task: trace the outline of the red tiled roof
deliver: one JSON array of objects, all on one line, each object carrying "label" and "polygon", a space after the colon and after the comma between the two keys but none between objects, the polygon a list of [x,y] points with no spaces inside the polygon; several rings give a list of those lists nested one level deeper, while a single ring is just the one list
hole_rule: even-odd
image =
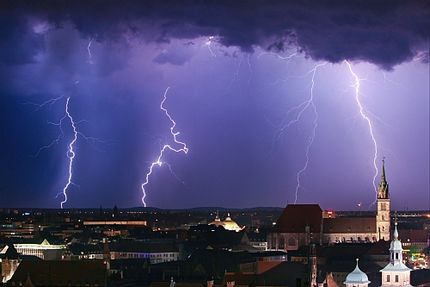
[{"label": "red tiled roof", "polygon": [[322,211],[319,205],[315,204],[297,204],[291,205],[291,204],[286,207],[281,215],[277,221],[275,230],[278,232],[293,233],[305,233],[306,226],[310,226],[310,233],[318,233],[321,231],[322,217]]},{"label": "red tiled roof", "polygon": [[323,227],[324,225],[323,232],[326,233],[376,233],[376,217],[338,217],[336,218],[323,218]]}]

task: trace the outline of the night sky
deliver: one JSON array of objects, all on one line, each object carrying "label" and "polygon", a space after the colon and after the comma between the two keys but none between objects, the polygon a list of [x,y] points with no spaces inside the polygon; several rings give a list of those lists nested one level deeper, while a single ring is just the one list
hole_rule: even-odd
[{"label": "night sky", "polygon": [[[308,167],[302,171],[297,203],[318,203],[324,208],[356,210],[360,201],[366,207],[376,199],[372,183],[374,149],[367,121],[361,115],[355,96],[355,79],[344,60],[348,61],[360,80],[359,98],[371,123],[378,148],[377,164],[379,168],[385,155],[393,209],[427,209],[429,205],[429,69],[430,1],[355,1],[348,0],[316,1],[58,1],[0,1],[0,207],[59,207],[68,175],[68,146],[74,136],[68,118],[56,125],[65,115],[66,102],[69,97],[69,111],[76,123],[79,132],[75,147],[76,156],[72,167],[74,184],[69,187],[67,207],[125,207],[142,206],[141,183],[164,143],[177,148],[170,133],[171,123],[160,107],[164,92],[169,87],[165,106],[176,123],[177,139],[188,144],[188,154],[166,151],[163,161],[169,163],[155,168],[146,189],[148,206],[164,208],[184,208],[202,206],[240,207],[281,206],[294,202],[297,172],[305,166],[307,146],[310,142]],[[307,102],[313,94],[313,105]]]}]

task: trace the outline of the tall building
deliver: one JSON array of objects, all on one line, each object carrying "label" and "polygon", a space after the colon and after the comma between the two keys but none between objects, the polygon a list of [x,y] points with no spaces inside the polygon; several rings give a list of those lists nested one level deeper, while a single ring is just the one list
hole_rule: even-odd
[{"label": "tall building", "polygon": [[332,214],[328,217],[324,215],[318,204],[296,204],[287,206],[277,221],[272,231],[268,235],[267,239],[268,245],[268,250],[281,250],[285,251],[298,249],[302,246],[312,243],[321,244],[365,242],[376,242],[382,240],[386,241],[390,240],[390,201],[388,184],[386,179],[385,164],[385,159],[382,165],[381,179],[377,190],[376,211],[375,215],[361,216],[336,216]]},{"label": "tall building", "polygon": [[377,211],[376,224],[378,236],[378,240],[390,240],[390,205],[389,190],[389,186],[386,180],[385,169],[385,160],[383,159],[381,179],[378,189],[377,196]]}]

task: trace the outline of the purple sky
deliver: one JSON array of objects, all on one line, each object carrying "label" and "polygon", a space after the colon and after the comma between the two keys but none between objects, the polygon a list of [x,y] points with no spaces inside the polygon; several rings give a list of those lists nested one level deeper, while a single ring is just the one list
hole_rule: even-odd
[{"label": "purple sky", "polygon": [[[375,198],[373,187],[373,145],[366,120],[361,116],[355,98],[354,78],[343,59],[349,60],[355,73],[360,77],[360,100],[371,122],[378,147],[378,168],[384,155],[393,208],[398,209],[427,209],[429,205],[429,66],[428,61],[430,8],[426,1],[394,2],[375,1],[374,6],[364,7],[357,2],[334,1],[334,7],[324,7],[312,1],[299,5],[268,1],[262,8],[257,0],[234,5],[221,1],[217,5],[185,0],[183,7],[169,1],[129,2],[129,7],[116,7],[114,2],[106,1],[103,13],[98,10],[100,2],[95,1],[89,6],[79,0],[72,6],[57,0],[55,6],[29,7],[19,3],[1,10],[0,31],[0,206],[29,207],[58,207],[63,198],[61,192],[67,180],[68,160],[66,151],[73,136],[69,121],[62,124],[64,135],[58,142],[38,153],[39,148],[52,142],[59,134],[59,128],[49,122],[58,122],[64,114],[66,99],[70,96],[70,112],[78,123],[78,130],[90,138],[78,136],[73,172],[73,181],[65,207],[82,207],[141,206],[142,193],[140,185],[163,144],[172,144],[169,121],[159,107],[165,88],[170,87],[165,105],[176,122],[180,140],[188,144],[189,154],[166,153],[165,160],[172,167],[155,168],[146,190],[148,207],[181,208],[201,206],[243,207],[266,206],[284,206],[295,199],[296,175],[306,162],[306,146],[312,134],[315,115],[311,106],[305,110],[298,121],[281,132],[282,128],[299,116],[300,109],[292,109],[310,98],[314,65],[327,63],[316,70],[313,89],[314,104],[318,114],[314,141],[310,148],[308,167],[301,175],[298,203],[318,203],[325,209],[355,209],[359,201],[367,207]],[[39,108],[37,105],[58,97],[58,101]],[[262,12],[254,17],[255,9]]]}]

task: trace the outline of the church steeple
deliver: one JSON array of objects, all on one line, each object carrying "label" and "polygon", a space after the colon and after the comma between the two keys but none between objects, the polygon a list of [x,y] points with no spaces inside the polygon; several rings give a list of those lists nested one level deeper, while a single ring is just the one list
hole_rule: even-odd
[{"label": "church steeple", "polygon": [[390,250],[390,262],[381,270],[382,276],[382,281],[381,287],[391,287],[395,286],[412,287],[410,283],[410,273],[411,269],[406,266],[403,262],[402,250],[403,252],[401,241],[399,240],[399,236],[397,228],[397,221],[396,219],[393,235],[394,238],[391,242],[389,252]]},{"label": "church steeple", "polygon": [[395,223],[395,228],[393,234],[394,239],[392,241],[390,245],[390,263],[394,265],[397,264],[401,263],[403,261],[402,252],[403,251],[401,243],[399,239],[398,239],[397,220]]},{"label": "church steeple", "polygon": [[385,166],[385,157],[382,161],[381,180],[378,187],[377,194],[377,228],[378,240],[390,240],[390,205],[389,190],[389,186],[386,179]]},{"label": "church steeple", "polygon": [[382,165],[381,180],[378,187],[378,199],[388,199],[389,197],[389,186],[386,179],[385,168],[385,156],[382,161]]}]

